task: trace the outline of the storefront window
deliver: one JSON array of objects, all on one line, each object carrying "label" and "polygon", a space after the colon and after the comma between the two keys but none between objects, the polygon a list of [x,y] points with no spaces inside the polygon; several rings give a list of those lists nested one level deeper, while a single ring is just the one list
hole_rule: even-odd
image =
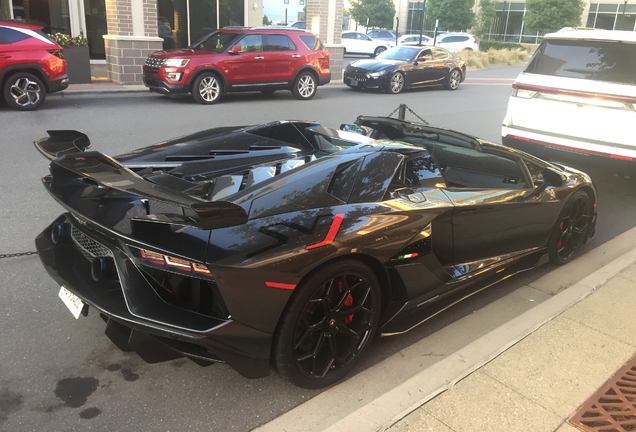
[{"label": "storefront window", "polygon": [[105,59],[105,47],[103,37],[103,35],[107,34],[107,24],[106,17],[105,0],[84,0],[86,32],[86,36],[88,40],[90,57],[94,59]]},{"label": "storefront window", "polygon": [[[217,17],[217,0],[157,0],[159,37],[164,39],[164,49],[176,47],[186,47],[219,28],[226,26],[242,26],[244,22],[244,2],[233,0],[219,0],[218,9],[219,13]],[[190,21],[188,24],[188,7]]]},{"label": "storefront window", "polygon": [[31,0],[27,1],[19,0],[13,0],[13,6],[15,19],[31,24],[42,26],[45,33],[61,33],[70,34],[70,22],[68,0]]},{"label": "storefront window", "polygon": [[587,21],[587,27],[612,30],[625,30],[632,31],[636,30],[636,5],[623,3],[621,4],[603,4],[591,3]]}]

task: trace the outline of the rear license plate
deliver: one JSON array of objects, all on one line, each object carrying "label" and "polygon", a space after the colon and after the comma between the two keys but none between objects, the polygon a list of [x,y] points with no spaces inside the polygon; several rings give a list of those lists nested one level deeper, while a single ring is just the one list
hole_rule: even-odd
[{"label": "rear license plate", "polygon": [[62,286],[59,292],[59,296],[75,318],[78,319],[85,305],[80,298],[75,295],[63,286]]},{"label": "rear license plate", "polygon": [[358,86],[358,80],[356,79],[351,79],[351,85],[354,86]]}]

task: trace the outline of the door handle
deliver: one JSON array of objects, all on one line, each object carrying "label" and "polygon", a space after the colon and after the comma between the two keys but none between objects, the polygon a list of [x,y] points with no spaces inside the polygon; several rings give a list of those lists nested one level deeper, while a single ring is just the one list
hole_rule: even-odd
[{"label": "door handle", "polygon": [[295,54],[290,57],[295,58],[299,58],[302,56],[298,54]]},{"label": "door handle", "polygon": [[256,60],[260,60],[264,59],[264,56],[255,56],[254,59]]}]

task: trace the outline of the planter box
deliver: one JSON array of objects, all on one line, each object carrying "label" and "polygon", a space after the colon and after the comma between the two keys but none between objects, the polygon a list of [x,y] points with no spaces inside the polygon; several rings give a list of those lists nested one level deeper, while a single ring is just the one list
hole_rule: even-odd
[{"label": "planter box", "polygon": [[91,81],[90,59],[88,46],[73,46],[62,49],[67,65],[67,76],[68,74],[70,84],[90,83]]}]

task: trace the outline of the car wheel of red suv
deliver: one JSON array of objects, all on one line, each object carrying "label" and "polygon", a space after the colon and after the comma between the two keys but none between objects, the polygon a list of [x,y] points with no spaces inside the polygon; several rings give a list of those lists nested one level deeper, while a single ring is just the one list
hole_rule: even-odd
[{"label": "car wheel of red suv", "polygon": [[293,95],[298,99],[303,100],[308,100],[314,97],[317,88],[317,84],[315,76],[310,72],[303,72],[299,74],[294,83],[292,90]]},{"label": "car wheel of red suv", "polygon": [[195,101],[201,104],[214,104],[220,99],[222,92],[222,85],[217,76],[211,73],[204,73],[196,79],[192,88],[192,95]]},{"label": "car wheel of red suv", "polygon": [[8,105],[15,109],[25,111],[38,109],[44,103],[46,96],[46,89],[41,80],[32,74],[22,72],[11,76],[6,80],[3,91],[5,100]]}]

